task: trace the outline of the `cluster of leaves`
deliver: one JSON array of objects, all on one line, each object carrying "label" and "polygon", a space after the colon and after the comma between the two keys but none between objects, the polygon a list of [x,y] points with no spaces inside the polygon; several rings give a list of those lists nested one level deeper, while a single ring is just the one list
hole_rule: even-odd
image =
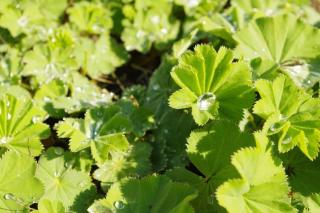
[{"label": "cluster of leaves", "polygon": [[41,213],[88,212],[92,213],[115,212],[179,212],[183,213],[202,212],[300,212],[320,212],[320,158],[320,25],[319,2],[315,0],[134,0],[0,0],[0,212],[37,212]]}]

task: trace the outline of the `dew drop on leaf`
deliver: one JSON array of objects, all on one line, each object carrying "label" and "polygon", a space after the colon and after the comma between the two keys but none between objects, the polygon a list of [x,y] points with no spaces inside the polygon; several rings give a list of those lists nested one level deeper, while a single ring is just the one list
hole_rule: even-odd
[{"label": "dew drop on leaf", "polygon": [[60,177],[61,174],[59,173],[61,172],[55,171],[54,174],[55,177]]},{"label": "dew drop on leaf", "polygon": [[141,30],[139,30],[136,34],[137,39],[138,38],[142,38],[145,34],[145,32]]},{"label": "dew drop on leaf", "polygon": [[86,182],[87,181],[83,181],[79,183],[79,187],[83,188],[87,185]]},{"label": "dew drop on leaf", "polygon": [[72,163],[70,162],[65,162],[64,164],[65,168],[69,169],[70,168],[72,167]]},{"label": "dew drop on leaf", "polygon": [[10,193],[6,193],[4,196],[4,199],[7,200],[15,200],[15,196],[14,195]]},{"label": "dew drop on leaf", "polygon": [[5,144],[11,139],[9,137],[3,136],[5,137],[1,137],[0,140],[0,144]]},{"label": "dew drop on leaf", "polygon": [[162,28],[161,31],[162,34],[167,34],[168,32],[169,31],[165,28]]},{"label": "dew drop on leaf", "polygon": [[12,116],[11,115],[10,113],[7,113],[7,119],[10,120]]},{"label": "dew drop on leaf", "polygon": [[115,201],[114,204],[113,204],[116,209],[122,209],[126,206],[125,205],[122,201]]},{"label": "dew drop on leaf", "polygon": [[282,140],[282,144],[288,144],[292,141],[292,137],[288,137]]},{"label": "dew drop on leaf", "polygon": [[62,148],[57,147],[54,149],[54,153],[57,155],[62,155],[64,151],[63,150]]},{"label": "dew drop on leaf", "polygon": [[214,203],[215,198],[214,194],[210,194],[210,196],[208,198],[208,203],[209,205],[213,205]]},{"label": "dew drop on leaf", "polygon": [[199,2],[200,4],[199,0],[189,0],[187,1],[187,5],[190,9],[191,8],[198,6]]},{"label": "dew drop on leaf", "polygon": [[198,98],[197,105],[200,111],[206,111],[215,103],[216,97],[213,93],[206,93],[204,94]]},{"label": "dew drop on leaf", "polygon": [[157,90],[161,87],[157,84],[156,84],[152,86],[152,87],[153,90]]},{"label": "dew drop on leaf", "polygon": [[40,122],[41,121],[41,117],[39,116],[33,116],[32,118],[32,122],[35,123]]}]

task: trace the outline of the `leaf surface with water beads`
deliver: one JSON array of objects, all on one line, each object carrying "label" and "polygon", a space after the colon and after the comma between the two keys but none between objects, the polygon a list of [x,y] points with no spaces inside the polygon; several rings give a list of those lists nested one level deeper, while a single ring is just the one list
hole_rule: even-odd
[{"label": "leaf surface with water beads", "polygon": [[[264,213],[271,212],[277,213],[284,212],[297,212],[290,204],[290,199],[288,195],[290,190],[283,166],[279,162],[275,162],[271,154],[271,150],[268,150],[257,141],[258,147],[254,148],[244,148],[236,152],[232,157],[232,164],[237,170],[241,177],[242,178],[228,180],[217,189],[216,194],[219,204],[226,208],[230,213],[241,212],[247,213],[256,212],[260,212]],[[259,140],[267,140],[260,137],[255,138]]]},{"label": "leaf surface with water beads", "polygon": [[320,80],[320,75],[319,71],[308,67],[305,59],[314,59],[319,55],[320,41],[320,30],[298,19],[293,15],[288,14],[284,15],[271,17],[263,17],[249,23],[248,26],[241,30],[235,35],[235,39],[240,43],[237,48],[238,54],[249,60],[260,58],[254,70],[255,77],[270,78],[275,75],[275,70],[280,69],[289,75],[295,82],[299,86],[303,86],[310,87],[316,82]]},{"label": "leaf surface with water beads", "polygon": [[320,98],[313,98],[304,91],[300,89],[288,78],[284,76],[280,76],[272,82],[265,80],[258,80],[256,83],[256,87],[261,97],[260,101],[257,101],[254,107],[254,113],[265,119],[266,121],[263,128],[265,133],[272,135],[276,135],[278,138],[278,147],[280,152],[286,152],[297,146],[309,159],[313,160],[318,156],[320,136],[320,124],[319,120],[320,116]]},{"label": "leaf surface with water beads", "polygon": [[7,151],[0,160],[0,171],[1,169],[0,178],[0,211],[2,212],[19,211],[26,210],[32,203],[37,201],[41,196],[43,192],[43,186],[39,180],[35,177],[36,163],[32,157],[14,152],[15,151]]},{"label": "leaf surface with water beads", "polygon": [[130,12],[124,12],[125,18],[123,21],[124,30],[122,31],[121,38],[123,40],[126,50],[129,51],[136,50],[140,52],[144,53],[148,52],[151,48],[154,42],[156,49],[164,49],[171,42],[175,39],[179,31],[180,24],[178,20],[173,13],[173,2],[166,0],[159,0],[156,2],[152,0],[138,0],[131,4],[125,4],[125,11],[133,11],[134,17],[131,16]]},{"label": "leaf surface with water beads", "polygon": [[150,154],[151,156],[151,146],[147,143],[139,142],[130,146],[126,152],[118,152],[112,153],[112,157],[108,160],[103,163],[93,174],[94,178],[100,181],[107,183],[111,183],[119,181],[123,178],[132,176],[136,177],[140,177],[145,175],[151,171]]},{"label": "leaf surface with water beads", "polygon": [[40,140],[49,137],[50,133],[50,130],[47,124],[42,123],[46,116],[46,112],[39,108],[35,107],[30,99],[26,97],[17,99],[15,96],[9,95],[4,95],[0,100],[0,147],[4,147],[11,150],[28,155],[37,156],[40,154],[43,147]]},{"label": "leaf surface with water beads", "polygon": [[47,43],[43,43],[35,45],[32,50],[30,50],[24,55],[23,60],[25,64],[22,74],[25,76],[34,76],[41,85],[49,82],[55,79],[59,79],[65,82],[68,80],[69,74],[76,70],[78,66],[74,57],[73,49],[74,47],[74,39],[71,34],[71,32],[67,30],[59,29],[54,33]]},{"label": "leaf surface with water beads", "polygon": [[167,176],[150,176],[140,179],[125,179],[111,186],[105,199],[96,201],[90,208],[95,213],[99,213],[98,209],[105,209],[106,212],[110,211],[114,212],[151,212],[158,213],[162,212],[175,213],[193,213],[194,211],[189,202],[196,196],[196,192],[193,188],[186,184],[173,182]]},{"label": "leaf surface with water beads", "polygon": [[92,109],[87,111],[84,119],[65,118],[64,120],[56,125],[58,136],[62,138],[69,138],[70,140],[69,146],[71,151],[76,152],[91,146],[91,151],[95,159],[99,164],[108,159],[109,154],[116,150],[122,152],[127,150],[129,146],[129,143],[123,134],[132,130],[132,124],[128,117],[122,113],[120,107],[112,105],[105,108],[101,107]]},{"label": "leaf surface with water beads", "polygon": [[37,168],[36,173],[36,177],[42,182],[45,187],[45,192],[41,199],[55,200],[62,203],[65,209],[67,209],[72,205],[75,200],[76,196],[87,189],[92,185],[90,177],[88,174],[73,169],[67,166],[64,157],[64,150],[58,147],[54,147],[48,149],[45,154],[40,157]]},{"label": "leaf surface with water beads", "polygon": [[198,125],[203,125],[211,119],[215,119],[218,117],[230,119],[234,121],[239,121],[242,116],[242,110],[251,106],[254,100],[254,94],[252,88],[251,76],[249,67],[241,61],[234,63],[232,51],[223,47],[217,52],[209,45],[199,45],[195,47],[194,52],[186,52],[179,61],[179,64],[173,68],[171,75],[174,80],[181,88],[170,96],[169,101],[170,106],[177,109],[192,108],[192,115]]}]

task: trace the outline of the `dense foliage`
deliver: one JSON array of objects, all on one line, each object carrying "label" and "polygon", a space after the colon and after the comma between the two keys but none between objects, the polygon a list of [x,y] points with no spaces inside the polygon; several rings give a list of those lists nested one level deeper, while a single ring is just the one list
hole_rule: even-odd
[{"label": "dense foliage", "polygon": [[76,212],[104,213],[108,212],[157,213],[228,212],[233,213],[320,212],[320,92],[320,2],[305,0],[91,0],[0,0],[0,213],[14,212],[53,213]]}]

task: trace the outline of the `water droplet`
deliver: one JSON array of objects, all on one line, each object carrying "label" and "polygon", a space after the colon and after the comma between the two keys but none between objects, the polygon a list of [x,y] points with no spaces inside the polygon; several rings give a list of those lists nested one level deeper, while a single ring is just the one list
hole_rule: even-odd
[{"label": "water droplet", "polygon": [[19,18],[17,22],[20,27],[25,27],[28,23],[28,18],[24,16],[23,16]]},{"label": "water droplet", "polygon": [[126,206],[125,205],[122,201],[115,201],[114,203],[114,207],[117,209],[122,209]]},{"label": "water droplet", "polygon": [[271,16],[274,12],[274,10],[269,8],[269,10],[268,8],[265,12],[266,16]]},{"label": "water droplet", "polygon": [[82,189],[83,188],[87,185],[87,182],[85,181],[83,181],[79,183],[79,185]]},{"label": "water droplet", "polygon": [[35,123],[39,122],[43,119],[39,116],[35,116],[33,117],[32,118],[32,122]]},{"label": "water droplet", "polygon": [[57,155],[62,155],[64,151],[62,148],[57,147],[54,149],[54,153]]},{"label": "water droplet", "polygon": [[55,177],[60,177],[61,174],[59,173],[61,172],[55,171],[54,174]]},{"label": "water droplet", "polygon": [[69,169],[70,168],[72,167],[73,163],[71,162],[65,162],[64,164],[65,168]]},{"label": "water droplet", "polygon": [[7,113],[7,120],[10,120],[12,117],[10,113]]},{"label": "water droplet", "polygon": [[206,111],[215,103],[216,97],[213,93],[206,93],[204,94],[198,98],[197,105],[200,111]]},{"label": "water droplet", "polygon": [[8,143],[8,142],[11,138],[4,136],[5,137],[1,137],[0,140],[0,144],[4,144]]},{"label": "water droplet", "polygon": [[137,34],[136,32],[136,37],[139,38],[143,38],[141,37],[145,36],[146,33],[142,30],[138,30]]},{"label": "water droplet", "polygon": [[6,103],[6,106],[9,107],[10,107],[10,103],[9,99]]},{"label": "water droplet", "polygon": [[157,84],[156,84],[152,86],[152,87],[153,90],[157,90],[161,87]]},{"label": "water droplet", "polygon": [[46,95],[43,99],[44,102],[50,102],[51,100],[51,98],[47,97]]},{"label": "water droplet", "polygon": [[198,6],[200,2],[198,1],[200,0],[189,0],[187,1],[187,5],[190,9],[191,8]]},{"label": "water droplet", "polygon": [[7,200],[15,200],[15,196],[14,195],[10,193],[6,193],[4,196],[4,199]]},{"label": "water droplet", "polygon": [[160,17],[156,15],[151,17],[151,22],[154,24],[159,24],[160,20]]},{"label": "water droplet", "polygon": [[82,88],[81,87],[77,87],[74,89],[78,92],[81,92],[82,90]]},{"label": "water droplet", "polygon": [[208,198],[208,203],[209,205],[213,205],[214,203],[215,198],[214,194],[210,194]]},{"label": "water droplet", "polygon": [[282,144],[288,144],[292,141],[292,137],[288,137],[282,140]]},{"label": "water droplet", "polygon": [[167,134],[168,134],[169,130],[168,132],[168,129],[164,129],[164,133]]},{"label": "water droplet", "polygon": [[161,31],[162,34],[167,34],[168,32],[169,31],[165,28],[162,28]]}]

